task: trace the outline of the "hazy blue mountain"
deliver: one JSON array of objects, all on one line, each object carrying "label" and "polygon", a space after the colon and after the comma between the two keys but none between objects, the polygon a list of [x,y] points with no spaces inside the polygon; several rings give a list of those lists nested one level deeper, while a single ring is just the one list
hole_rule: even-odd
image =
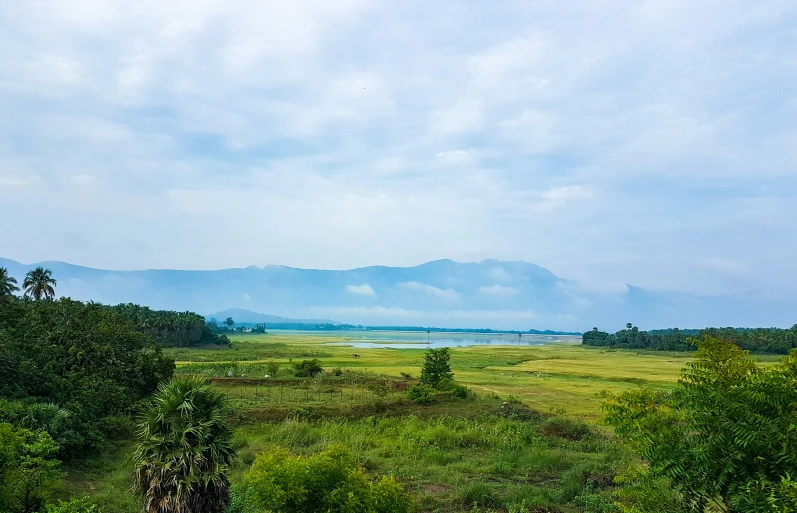
[{"label": "hazy blue mountain", "polygon": [[732,297],[704,297],[668,292],[646,290],[631,286],[620,292],[599,292],[588,290],[541,267],[527,262],[488,260],[471,263],[437,260],[413,267],[374,266],[348,270],[320,270],[273,266],[200,271],[165,270],[113,271],[83,267],[61,262],[22,263],[0,259],[0,266],[5,266],[20,281],[28,270],[39,265],[50,268],[58,281],[57,294],[106,303],[134,302],[157,308],[194,311],[202,313],[217,312],[235,308],[290,318],[334,319],[342,323],[373,325],[417,325],[470,328],[584,330],[596,326],[613,332],[631,321],[643,328],[700,327],[711,325],[757,326],[792,326],[797,312],[790,301],[766,301],[754,296]]},{"label": "hazy blue mountain", "polygon": [[236,308],[232,308],[205,315],[206,319],[214,318],[220,323],[229,317],[233,319],[236,324],[247,323],[272,323],[295,324],[341,324],[337,322],[329,319],[297,319],[278,316],[265,314],[244,309]]}]

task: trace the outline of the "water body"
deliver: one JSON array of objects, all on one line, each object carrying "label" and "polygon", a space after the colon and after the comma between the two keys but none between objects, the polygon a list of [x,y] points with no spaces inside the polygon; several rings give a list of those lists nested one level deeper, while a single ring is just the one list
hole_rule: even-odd
[{"label": "water body", "polygon": [[580,337],[564,335],[538,335],[524,334],[520,337],[516,334],[492,334],[444,332],[429,333],[419,332],[391,331],[326,331],[296,332],[326,336],[340,340],[336,342],[330,342],[329,345],[349,346],[356,348],[426,349],[427,345],[432,348],[482,346],[538,346],[557,343],[573,343],[580,342]]}]

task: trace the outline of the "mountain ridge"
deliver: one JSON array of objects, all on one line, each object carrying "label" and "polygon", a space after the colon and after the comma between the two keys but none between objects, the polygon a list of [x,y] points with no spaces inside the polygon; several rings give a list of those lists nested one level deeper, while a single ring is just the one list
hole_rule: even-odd
[{"label": "mountain ridge", "polygon": [[248,324],[257,323],[305,324],[343,324],[329,319],[298,319],[272,315],[239,308],[231,308],[210,314],[204,315],[207,321],[214,317],[219,322],[223,322],[226,318],[230,317],[238,324],[244,323]]},{"label": "mountain ridge", "polygon": [[409,267],[371,266],[343,270],[305,269],[281,265],[253,266],[212,270],[148,269],[136,270],[107,270],[54,261],[25,264],[0,257],[0,266],[8,267],[10,274],[21,281],[27,271],[38,265],[49,267],[58,281],[57,295],[111,304],[133,302],[159,309],[189,310],[199,312],[217,312],[235,308],[292,319],[335,319],[341,323],[357,325],[421,325],[456,328],[493,328],[525,331],[529,325],[557,331],[585,331],[595,326],[614,332],[630,321],[645,329],[666,328],[676,326],[791,326],[794,322],[794,307],[788,300],[768,301],[753,297],[711,297],[668,291],[650,290],[631,285],[612,291],[594,290],[557,275],[545,268],[529,262],[486,259],[479,262],[458,262],[448,259],[439,259]]}]

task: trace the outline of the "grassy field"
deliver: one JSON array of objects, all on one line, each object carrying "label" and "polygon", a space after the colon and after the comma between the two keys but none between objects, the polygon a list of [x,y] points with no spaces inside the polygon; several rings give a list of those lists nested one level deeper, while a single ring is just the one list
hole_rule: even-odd
[{"label": "grassy field", "polygon": [[[328,344],[347,341],[338,334],[284,333],[232,336],[232,346],[165,350],[177,361],[178,372],[205,375],[228,395],[239,456],[229,477],[235,487],[257,454],[279,445],[301,455],[316,452],[333,443],[345,443],[372,476],[393,475],[407,488],[421,511],[437,512],[472,511],[607,513],[613,511],[614,477],[635,460],[631,454],[618,445],[601,422],[600,404],[613,394],[642,385],[664,389],[673,387],[689,357],[682,353],[654,353],[588,348],[572,342],[537,346],[478,346],[452,349],[451,363],[456,380],[476,392],[465,399],[442,397],[429,407],[410,403],[405,390],[419,375],[425,349],[355,348]],[[101,452],[67,469],[68,475],[55,490],[55,496],[91,495],[107,512],[132,513],[141,509],[129,488],[131,481],[130,455],[132,442],[108,444]],[[296,378],[289,370],[292,363],[314,358],[320,360],[325,372],[315,379]],[[266,378],[269,362],[282,366],[275,377]],[[778,360],[774,357],[761,357],[762,365]]]},{"label": "grassy field", "polygon": [[[600,420],[600,405],[607,395],[642,386],[669,388],[677,381],[681,369],[690,359],[683,353],[651,353],[589,348],[576,343],[564,342],[542,346],[477,346],[452,349],[452,368],[458,381],[477,391],[515,397],[541,411],[554,410],[592,422]],[[290,361],[317,357],[327,369],[337,368],[396,377],[404,373],[417,377],[422,363],[425,346],[418,349],[358,348],[328,344],[346,341],[341,336],[292,334],[245,335],[232,337],[232,347],[170,350],[181,372],[195,372],[222,378],[232,369],[237,377],[262,378],[267,372],[265,364],[272,361],[287,367]]]}]

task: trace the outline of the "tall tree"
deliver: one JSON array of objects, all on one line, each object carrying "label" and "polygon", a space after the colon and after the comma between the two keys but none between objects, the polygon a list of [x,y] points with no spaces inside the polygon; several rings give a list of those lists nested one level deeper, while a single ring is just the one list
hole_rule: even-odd
[{"label": "tall tree", "polygon": [[139,442],[133,457],[136,467],[136,486],[144,500],[143,509],[144,513],[224,513],[229,503],[229,484],[226,474],[234,454],[232,446],[232,432],[225,422],[226,405],[224,395],[198,377],[182,377],[162,383],[151,402],[144,411],[138,432]]},{"label": "tall tree", "polygon": [[51,270],[40,267],[37,268],[27,273],[23,282],[23,286],[25,290],[25,295],[39,301],[43,299],[47,300],[52,299],[55,295],[55,287],[57,283],[53,277]]},{"label": "tall tree", "polygon": [[0,267],[0,303],[9,301],[9,300],[13,299],[14,292],[18,292],[20,290],[17,284],[17,280],[9,275],[7,268],[3,267]]},{"label": "tall tree", "polygon": [[421,382],[436,388],[440,386],[441,382],[452,381],[454,376],[451,371],[449,363],[450,359],[450,353],[448,348],[443,348],[435,349],[429,348],[426,352],[420,378]]},{"label": "tall tree", "polygon": [[234,320],[231,317],[227,317],[229,318],[226,318],[225,323],[227,326],[231,328],[234,324]]}]

